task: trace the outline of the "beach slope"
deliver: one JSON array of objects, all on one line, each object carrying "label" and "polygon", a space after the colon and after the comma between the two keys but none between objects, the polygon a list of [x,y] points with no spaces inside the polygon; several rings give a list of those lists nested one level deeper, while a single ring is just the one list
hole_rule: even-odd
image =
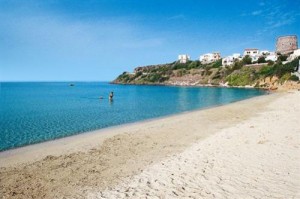
[{"label": "beach slope", "polygon": [[92,197],[97,196],[103,198],[115,198],[128,196],[131,198],[142,198],[147,196],[151,198],[268,198],[300,198],[300,128],[299,119],[300,107],[299,102],[300,96],[300,92],[289,94],[269,104],[269,110],[261,112],[256,116],[246,120],[232,127],[221,130],[219,133],[212,136],[195,144],[183,152],[172,156],[160,162],[150,166],[140,174],[127,179],[111,190],[107,190],[100,193],[90,193]]}]

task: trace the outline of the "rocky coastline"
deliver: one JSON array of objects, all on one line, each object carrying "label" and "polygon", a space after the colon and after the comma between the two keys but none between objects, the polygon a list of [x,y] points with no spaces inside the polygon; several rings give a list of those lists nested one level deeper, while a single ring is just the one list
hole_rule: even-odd
[{"label": "rocky coastline", "polygon": [[296,60],[286,64],[278,63],[268,63],[257,65],[244,65],[241,63],[236,63],[235,65],[227,67],[222,67],[214,63],[207,65],[202,65],[196,61],[185,64],[180,64],[176,62],[165,64],[153,65],[135,68],[132,73],[124,72],[111,82],[112,84],[135,85],[145,85],[168,86],[182,86],[205,87],[222,87],[245,88],[251,88],[269,90],[273,91],[277,90],[282,91],[280,90],[300,89],[300,81],[292,73],[297,66],[299,60]]}]

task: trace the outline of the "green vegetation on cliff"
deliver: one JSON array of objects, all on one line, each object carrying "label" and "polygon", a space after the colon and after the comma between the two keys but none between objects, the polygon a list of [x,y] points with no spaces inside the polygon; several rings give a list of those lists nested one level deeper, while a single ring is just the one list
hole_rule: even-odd
[{"label": "green vegetation on cliff", "polygon": [[201,85],[205,84],[218,85],[226,83],[231,86],[259,85],[259,81],[268,77],[277,77],[281,83],[287,80],[298,81],[297,76],[290,74],[298,67],[299,59],[294,60],[283,65],[280,59],[275,63],[271,61],[266,62],[265,60],[259,59],[260,65],[247,65],[251,62],[251,58],[246,56],[240,61],[236,62],[231,66],[222,67],[222,61],[221,59],[213,63],[207,64],[202,64],[198,61],[189,61],[186,63],[182,63],[176,62],[158,65],[153,65],[135,68],[134,72],[132,73],[125,72],[115,79],[112,83],[125,84],[173,84],[177,85],[183,83],[183,85]]}]

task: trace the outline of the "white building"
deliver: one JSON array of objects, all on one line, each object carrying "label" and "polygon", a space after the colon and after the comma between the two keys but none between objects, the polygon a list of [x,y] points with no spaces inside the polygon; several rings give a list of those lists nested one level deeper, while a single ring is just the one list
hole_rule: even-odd
[{"label": "white building", "polygon": [[234,64],[234,62],[241,59],[241,55],[238,53],[236,53],[230,56],[228,56],[222,59],[222,65],[223,67],[228,66]]},{"label": "white building", "polygon": [[178,56],[178,61],[179,59],[180,63],[186,63],[190,60],[190,56],[186,54],[183,54]]},{"label": "white building", "polygon": [[259,51],[259,55],[261,56],[265,56],[270,55],[271,52],[267,50],[261,50],[263,51]]},{"label": "white building", "polygon": [[300,57],[300,49],[296,49],[298,50],[294,50],[294,52],[288,57],[288,61],[291,61],[297,58],[298,57]]},{"label": "white building", "polygon": [[244,50],[244,55],[243,53],[244,56],[249,55],[250,57],[254,56],[258,56],[259,54],[259,50],[255,48],[249,48]]},{"label": "white building", "polygon": [[247,48],[249,49],[245,49],[244,52],[244,57],[248,55],[252,60],[252,62],[254,62],[258,61],[259,56],[260,58],[259,50],[255,48]]},{"label": "white building", "polygon": [[[259,51],[259,57],[264,57],[266,61],[277,61],[277,57],[278,58],[276,53],[275,52],[271,52],[267,50],[261,50],[263,51]],[[255,61],[255,60],[257,57],[258,56],[254,56],[254,60],[251,61]]]},{"label": "white building", "polygon": [[199,61],[204,64],[208,64],[216,61],[222,58],[221,57],[221,56],[219,52],[212,52],[214,53],[210,53],[204,54],[200,56]]},{"label": "white building", "polygon": [[278,57],[276,53],[274,52],[268,52],[270,53],[266,55],[265,58],[266,61],[275,61],[273,62],[277,61]]}]

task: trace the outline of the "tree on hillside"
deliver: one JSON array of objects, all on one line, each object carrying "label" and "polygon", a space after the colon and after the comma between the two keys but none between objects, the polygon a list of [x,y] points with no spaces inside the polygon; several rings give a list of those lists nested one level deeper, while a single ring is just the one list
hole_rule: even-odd
[{"label": "tree on hillside", "polygon": [[188,65],[188,69],[197,68],[200,64],[200,62],[198,61],[194,61],[192,62]]},{"label": "tree on hillside", "polygon": [[234,70],[238,70],[242,68],[243,64],[243,62],[241,61],[238,61],[234,62],[232,69],[234,72]]},{"label": "tree on hillside", "polygon": [[262,56],[258,58],[258,63],[266,63],[265,57]]},{"label": "tree on hillside", "polygon": [[286,61],[288,56],[286,55],[280,55],[278,58],[278,60],[282,61]]},{"label": "tree on hillside", "polygon": [[242,60],[242,62],[244,65],[249,64],[253,63],[252,62],[252,58],[248,55],[246,55]]},{"label": "tree on hillside", "polygon": [[222,66],[222,59],[221,59],[217,60],[217,61],[213,63],[212,67],[214,68],[218,68]]}]

